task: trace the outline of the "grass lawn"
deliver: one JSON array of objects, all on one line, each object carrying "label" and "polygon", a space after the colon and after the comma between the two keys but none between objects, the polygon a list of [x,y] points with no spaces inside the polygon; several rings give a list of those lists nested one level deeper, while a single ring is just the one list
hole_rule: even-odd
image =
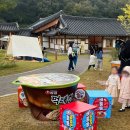
[{"label": "grass lawn", "polygon": [[[55,55],[53,54],[48,54],[47,56],[50,61],[51,59],[51,62],[42,63],[38,62],[21,61],[16,61],[15,65],[16,64],[14,67],[10,67],[2,68],[0,66],[0,76],[4,76],[6,75],[18,73],[27,71],[43,67],[53,63],[59,62],[68,58],[67,57],[66,55],[58,55],[58,59],[56,61],[55,59]],[[2,58],[5,56],[5,51],[0,50],[0,59],[1,61],[5,59]]]},{"label": "grass lawn", "polygon": [[[17,105],[17,95],[12,95],[14,96],[5,97],[0,99],[1,100],[0,105],[1,114],[0,123],[0,129],[3,130],[57,130],[59,129],[59,125],[58,122],[40,122],[32,118],[29,109],[19,109]],[[98,124],[98,130],[130,130],[130,110],[127,110],[127,111],[123,113],[119,113],[118,110],[120,107],[120,105],[117,101],[116,103],[112,110],[112,118],[110,119],[99,119]],[[100,80],[105,80],[107,79],[110,72],[110,59],[108,56],[104,61],[104,69],[102,72],[98,71],[91,70],[86,72],[79,77],[81,77],[81,81],[80,82],[85,84],[87,87],[87,89],[104,89],[106,88],[100,85],[95,81]]]}]

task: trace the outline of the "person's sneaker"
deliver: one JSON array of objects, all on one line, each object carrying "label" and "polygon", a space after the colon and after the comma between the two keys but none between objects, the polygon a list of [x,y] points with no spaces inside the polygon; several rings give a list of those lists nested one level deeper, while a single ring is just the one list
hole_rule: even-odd
[{"label": "person's sneaker", "polygon": [[125,108],[130,109],[130,106],[126,106]]},{"label": "person's sneaker", "polygon": [[125,112],[125,109],[119,109],[119,112]]}]

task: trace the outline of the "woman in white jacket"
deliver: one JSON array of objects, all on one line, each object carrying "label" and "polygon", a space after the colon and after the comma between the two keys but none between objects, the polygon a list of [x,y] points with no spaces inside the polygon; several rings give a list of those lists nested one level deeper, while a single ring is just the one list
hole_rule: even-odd
[{"label": "woman in white jacket", "polygon": [[68,49],[68,53],[69,63],[68,69],[69,71],[74,70],[73,63],[73,53],[72,44],[70,44]]}]

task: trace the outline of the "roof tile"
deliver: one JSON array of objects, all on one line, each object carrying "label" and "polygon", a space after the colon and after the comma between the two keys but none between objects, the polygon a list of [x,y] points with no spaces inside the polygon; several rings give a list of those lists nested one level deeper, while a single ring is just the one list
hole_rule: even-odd
[{"label": "roof tile", "polygon": [[0,23],[0,31],[5,31],[9,32],[10,31],[15,32],[19,30],[19,28],[18,23],[14,22],[12,23]]}]

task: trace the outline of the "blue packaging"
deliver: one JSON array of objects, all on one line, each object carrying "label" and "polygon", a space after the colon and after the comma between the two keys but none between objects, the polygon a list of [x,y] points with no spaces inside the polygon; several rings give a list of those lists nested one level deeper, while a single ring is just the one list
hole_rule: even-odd
[{"label": "blue packaging", "polygon": [[96,117],[99,118],[111,118],[112,103],[112,97],[107,91],[103,90],[87,90],[87,95],[88,103],[92,105],[94,105],[98,107],[96,110]]}]

